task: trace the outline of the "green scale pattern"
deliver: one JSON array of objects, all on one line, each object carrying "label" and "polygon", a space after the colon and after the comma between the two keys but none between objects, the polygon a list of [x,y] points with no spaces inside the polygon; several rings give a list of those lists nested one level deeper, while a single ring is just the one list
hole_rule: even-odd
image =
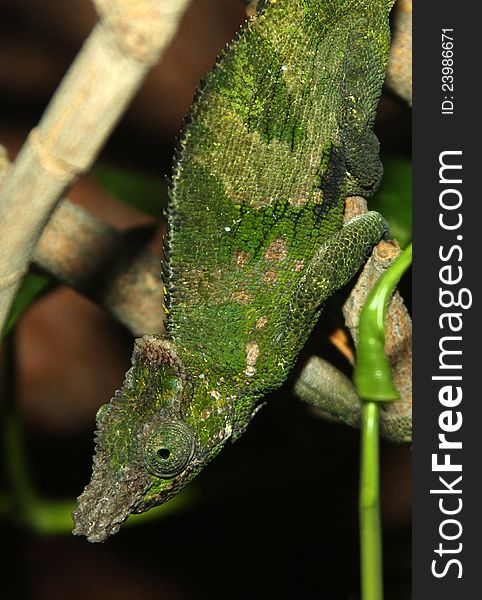
[{"label": "green scale pattern", "polygon": [[[341,228],[344,199],[347,195],[371,193],[381,176],[377,141],[371,129],[385,68],[388,43],[385,2],[324,2],[300,1],[268,3],[267,11],[251,21],[224,54],[199,92],[180,143],[180,159],[174,170],[169,220],[167,301],[169,333],[189,367],[229,377],[241,377],[246,369],[246,344],[255,342],[260,348],[256,376],[245,384],[260,391],[280,385],[317,317],[316,311],[300,323],[300,309],[290,302],[305,270],[322,242]],[[284,335],[291,322],[298,322],[299,344]]]}]

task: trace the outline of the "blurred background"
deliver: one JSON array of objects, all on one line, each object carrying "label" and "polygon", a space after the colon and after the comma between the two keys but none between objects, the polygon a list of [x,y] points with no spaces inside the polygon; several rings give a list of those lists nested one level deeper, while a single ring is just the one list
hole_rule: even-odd
[{"label": "blurred background", "polygon": [[[2,597],[42,599],[69,598],[203,599],[222,598],[302,598],[353,599],[358,597],[358,533],[357,528],[358,432],[324,421],[293,397],[290,381],[272,397],[239,442],[223,452],[185,492],[180,503],[155,520],[128,527],[102,545],[92,545],[67,533],[45,535],[31,530],[10,514],[1,521],[2,538],[10,556],[3,560]],[[21,419],[32,481],[43,498],[74,500],[90,477],[95,412],[121,384],[130,360],[132,341],[131,335],[96,306],[69,289],[58,286],[28,308],[15,330],[15,368],[3,369],[3,377],[15,390],[15,401]],[[227,41],[236,33],[245,16],[242,0],[194,0],[175,39],[161,62],[152,72],[98,159],[101,164],[130,171],[162,182],[169,174],[175,140],[197,85]],[[0,0],[0,141],[13,159],[31,128],[35,126],[61,78],[97,20],[89,0]],[[410,584],[410,449],[384,442],[382,454],[387,599],[409,598]],[[92,174],[87,174],[69,191],[69,198],[121,229],[153,222],[151,217],[116,200]],[[384,94],[376,124],[384,154],[406,166],[410,156],[410,110],[401,102]],[[347,364],[327,340],[327,335],[341,325],[341,295],[330,302],[326,317],[314,333],[303,356],[319,353],[347,370]],[[160,225],[150,247],[160,252]],[[4,473],[1,487],[6,488],[8,478]]]}]

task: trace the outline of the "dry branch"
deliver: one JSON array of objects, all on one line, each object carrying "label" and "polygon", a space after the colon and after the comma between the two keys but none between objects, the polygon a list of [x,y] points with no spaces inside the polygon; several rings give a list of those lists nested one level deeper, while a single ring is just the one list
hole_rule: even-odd
[{"label": "dry branch", "polygon": [[172,38],[189,0],[94,0],[101,19],[89,37],[60,85],[39,124],[30,134],[13,165],[4,177],[0,193],[1,250],[0,257],[0,329],[2,328],[20,283],[27,270],[34,248],[57,201],[79,174],[87,170],[148,72]]},{"label": "dry branch", "polygon": [[34,264],[51,275],[58,281],[73,288],[102,306],[137,337],[161,332],[163,328],[162,282],[159,257],[146,249],[144,237],[135,235],[137,230],[120,232],[81,207],[63,199],[58,205],[42,234],[33,255]]}]

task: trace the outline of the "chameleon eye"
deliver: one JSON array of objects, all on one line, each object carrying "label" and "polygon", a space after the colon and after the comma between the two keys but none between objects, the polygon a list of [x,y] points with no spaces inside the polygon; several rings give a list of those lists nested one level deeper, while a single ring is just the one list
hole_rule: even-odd
[{"label": "chameleon eye", "polygon": [[151,473],[159,477],[166,478],[173,477],[182,471],[188,464],[193,454],[195,439],[194,435],[190,427],[180,420],[170,420],[168,421],[160,421],[157,425],[150,433],[146,440],[144,447],[144,461],[146,469]]}]

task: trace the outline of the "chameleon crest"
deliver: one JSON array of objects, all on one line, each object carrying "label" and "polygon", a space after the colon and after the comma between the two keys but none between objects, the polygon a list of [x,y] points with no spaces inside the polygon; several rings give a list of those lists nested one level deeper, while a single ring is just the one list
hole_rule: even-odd
[{"label": "chameleon crest", "polygon": [[96,450],[92,480],[79,498],[74,533],[87,536],[90,541],[102,541],[115,532],[130,513],[144,511],[167,500],[196,475],[222,447],[242,434],[266,393],[283,383],[320,313],[323,300],[352,277],[386,229],[383,219],[373,212],[341,225],[345,197],[371,194],[381,178],[382,170],[372,126],[384,76],[389,44],[388,16],[392,0],[266,0],[258,3],[259,12],[245,24],[235,41],[229,45],[199,90],[182,135],[173,172],[165,263],[167,331],[164,336],[148,336],[136,342],[132,365],[122,389],[99,411]]}]

